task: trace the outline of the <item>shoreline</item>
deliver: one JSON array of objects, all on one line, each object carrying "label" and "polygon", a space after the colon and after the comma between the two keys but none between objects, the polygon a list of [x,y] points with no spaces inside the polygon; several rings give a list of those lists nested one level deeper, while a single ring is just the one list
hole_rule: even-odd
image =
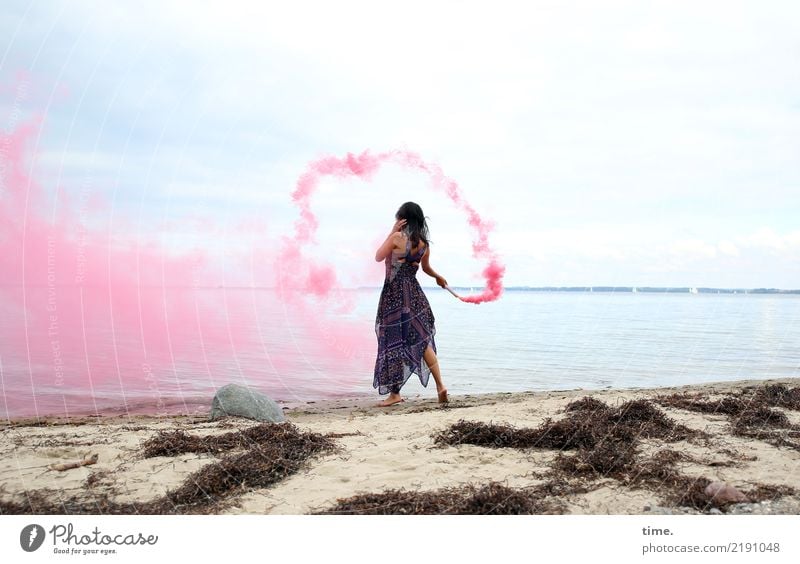
[{"label": "shoreline", "polygon": [[[475,406],[505,398],[547,396],[554,394],[581,395],[594,395],[608,393],[655,393],[661,391],[677,393],[686,390],[704,391],[722,387],[736,388],[772,384],[800,385],[800,377],[792,378],[748,379],[744,380],[724,380],[694,384],[641,387],[568,388],[547,390],[527,390],[508,392],[482,392],[466,394],[449,394],[452,403]],[[207,420],[203,415],[209,411],[213,395],[202,401],[193,401],[188,404],[199,407],[197,413],[154,413],[142,410],[138,406],[127,410],[122,406],[104,408],[101,413],[79,412],[68,416],[51,414],[38,416],[18,416],[0,419],[0,428],[20,426],[34,426],[109,421],[124,418],[132,420],[155,420],[179,418]],[[372,407],[387,396],[378,396],[377,392],[334,398],[327,398],[316,400],[296,401],[274,400],[282,408],[288,420],[290,414],[320,413],[345,409],[363,410]],[[391,407],[399,411],[428,404],[437,405],[435,393],[424,389],[404,396],[405,402]],[[174,405],[184,404],[182,400],[174,399]]]},{"label": "shoreline", "polygon": [[[800,409],[775,408],[789,423],[786,445],[764,437],[737,435],[726,413],[700,413],[664,403],[663,398],[674,394],[711,401],[751,394],[764,387],[780,385],[800,391],[800,377],[647,388],[588,390],[581,389],[453,395],[447,408],[438,404],[435,397],[409,397],[405,402],[386,408],[377,407],[378,397],[319,400],[283,410],[287,419],[299,432],[331,436],[336,448],[310,457],[295,472],[267,486],[247,489],[206,510],[214,514],[304,514],[328,510],[340,499],[389,491],[427,493],[493,482],[521,491],[544,487],[565,456],[573,457],[575,450],[554,448],[495,448],[470,444],[438,445],[435,437],[463,420],[479,425],[503,425],[525,430],[569,419],[568,404],[588,396],[613,410],[634,400],[647,400],[651,408],[692,433],[682,438],[662,439],[637,436],[630,449],[644,462],[665,451],[677,452],[675,469],[681,476],[728,483],[742,491],[762,492],[754,502],[722,509],[726,512],[800,514],[800,448],[794,447],[800,434]],[[210,422],[206,415],[121,415],[116,416],[24,419],[0,423],[0,515],[4,503],[22,503],[34,490],[55,504],[66,498],[90,501],[102,495],[118,504],[146,503],[183,485],[201,470],[225,459],[225,453],[200,451],[144,458],[142,444],[160,434],[180,431],[196,437],[213,437],[233,432],[237,434],[260,426],[257,422],[231,416]],[[597,477],[572,476],[546,499],[553,512],[568,514],[643,514],[704,513],[695,507],[670,504],[660,485],[626,483],[611,474]],[[98,463],[60,472],[47,468],[51,464],[79,460],[97,453]]]}]

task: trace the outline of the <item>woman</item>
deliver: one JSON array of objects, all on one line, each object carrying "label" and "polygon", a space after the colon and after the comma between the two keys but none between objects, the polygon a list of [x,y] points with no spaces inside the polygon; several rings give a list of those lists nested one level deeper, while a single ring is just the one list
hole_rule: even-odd
[{"label": "woman", "polygon": [[375,260],[386,264],[386,276],[379,302],[376,320],[378,347],[373,386],[383,395],[389,393],[389,397],[378,405],[383,407],[404,401],[399,391],[413,373],[417,374],[423,386],[427,387],[429,375],[433,375],[437,388],[439,403],[448,402],[447,391],[442,382],[436,355],[434,317],[429,303],[416,278],[416,273],[420,264],[426,274],[436,279],[437,284],[444,288],[448,282],[431,268],[427,225],[422,209],[416,203],[406,202],[398,209],[393,229],[376,253]]}]

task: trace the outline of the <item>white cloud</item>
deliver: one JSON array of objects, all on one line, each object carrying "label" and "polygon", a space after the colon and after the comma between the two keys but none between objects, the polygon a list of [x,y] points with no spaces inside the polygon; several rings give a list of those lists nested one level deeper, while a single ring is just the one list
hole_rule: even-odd
[{"label": "white cloud", "polygon": [[707,259],[712,259],[717,257],[717,250],[716,246],[701,240],[693,239],[687,239],[674,242],[669,247],[669,251],[672,256],[680,258],[684,260]]},{"label": "white cloud", "polygon": [[744,236],[737,239],[742,246],[768,251],[775,254],[789,256],[800,252],[800,230],[797,230],[783,234],[770,227],[764,227],[748,235]]},{"label": "white cloud", "polygon": [[732,242],[727,240],[723,240],[718,243],[717,247],[720,253],[727,256],[736,257],[740,254],[738,247]]}]

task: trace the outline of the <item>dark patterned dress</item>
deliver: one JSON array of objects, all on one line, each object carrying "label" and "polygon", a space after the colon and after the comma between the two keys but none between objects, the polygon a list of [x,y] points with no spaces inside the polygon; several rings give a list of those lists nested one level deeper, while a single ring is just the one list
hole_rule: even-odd
[{"label": "dark patterned dress", "polygon": [[408,240],[405,255],[398,255],[392,252],[386,260],[386,276],[379,302],[376,318],[376,330],[378,347],[373,386],[379,390],[379,394],[398,393],[413,372],[417,374],[423,386],[427,387],[430,371],[422,356],[429,344],[436,353],[434,316],[429,303],[416,277],[418,266],[413,265],[420,261],[427,249],[427,244],[415,253],[411,254]]}]

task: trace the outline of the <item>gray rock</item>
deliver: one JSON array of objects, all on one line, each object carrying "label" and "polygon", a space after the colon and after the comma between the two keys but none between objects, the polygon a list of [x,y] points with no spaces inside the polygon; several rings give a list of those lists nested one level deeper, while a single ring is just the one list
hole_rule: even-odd
[{"label": "gray rock", "polygon": [[213,399],[209,419],[214,420],[226,416],[237,416],[262,421],[277,423],[286,421],[283,411],[277,403],[264,394],[243,386],[235,384],[228,384],[219,389]]}]

